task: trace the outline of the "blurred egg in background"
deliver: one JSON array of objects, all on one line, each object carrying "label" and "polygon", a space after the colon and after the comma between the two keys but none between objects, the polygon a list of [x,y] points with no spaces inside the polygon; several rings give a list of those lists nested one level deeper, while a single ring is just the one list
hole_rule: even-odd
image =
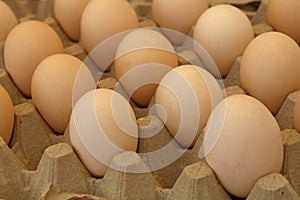
[{"label": "blurred egg in background", "polygon": [[5,40],[10,31],[14,28],[13,27],[17,25],[18,21],[14,13],[13,12],[5,2],[1,1],[0,2],[0,42]]},{"label": "blurred egg in background", "polygon": [[267,19],[269,24],[274,27],[275,30],[284,33],[288,35],[295,40],[298,44],[299,46],[300,42],[300,13],[299,15],[300,7],[300,1],[298,0],[284,0],[286,1],[278,0],[270,0],[268,1],[267,12]]},{"label": "blurred egg in background", "polygon": [[221,4],[221,5],[214,6],[208,9],[201,15],[196,24],[193,37],[196,42],[203,46],[213,59],[219,69],[208,69],[214,76],[223,78],[227,76],[236,58],[244,53],[244,50],[254,37],[254,35],[251,23],[247,16],[240,10],[234,6]]},{"label": "blurred egg in background", "polygon": [[77,41],[79,40],[80,36],[80,27],[82,14],[85,7],[90,0],[73,0],[71,4],[69,0],[54,0],[54,14],[56,19],[61,26],[65,32],[72,40]]},{"label": "blurred egg in background", "polygon": [[178,67],[178,59],[172,44],[159,32],[153,29],[142,28],[144,29],[140,29],[134,30],[127,34],[119,44],[116,54],[116,58],[114,63],[116,76],[133,101],[138,105],[142,107],[147,107],[151,100],[160,81],[165,74],[174,67]]},{"label": "blurred egg in background", "polygon": [[[176,31],[180,32],[186,35],[188,35],[192,27],[196,22],[202,13],[208,8],[208,4],[207,0],[183,0],[185,1],[179,0],[153,0],[152,9],[153,17],[155,21],[162,28],[170,29]],[[173,44],[180,45],[183,41],[179,38],[174,36],[176,35],[166,32],[165,31],[166,36],[167,36]]]},{"label": "blurred egg in background", "polygon": [[91,0],[87,5],[84,10],[82,15],[81,26],[81,33],[82,41],[83,45],[88,53],[89,53],[99,44],[106,39],[115,34],[131,29],[139,27],[138,20],[136,14],[134,10],[129,3],[125,0]]}]

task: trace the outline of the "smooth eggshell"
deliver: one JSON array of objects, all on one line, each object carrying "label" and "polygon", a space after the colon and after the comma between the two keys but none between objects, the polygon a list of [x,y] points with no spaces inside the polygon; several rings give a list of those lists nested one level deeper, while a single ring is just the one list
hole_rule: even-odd
[{"label": "smooth eggshell", "polygon": [[195,26],[194,34],[193,39],[205,48],[213,59],[217,65],[218,69],[209,69],[215,76],[220,77],[226,77],[228,74],[236,58],[240,55],[242,55],[245,49],[250,42],[254,37],[254,35],[251,23],[247,17],[242,11],[235,7],[230,5],[218,5],[210,8],[205,11],[200,17]]},{"label": "smooth eggshell", "polygon": [[45,23],[38,21],[33,20],[29,20],[21,23],[14,27],[14,28],[9,34],[6,41],[4,48],[4,60],[6,68],[11,77],[17,86],[25,96],[31,97],[31,81],[34,71],[40,62],[45,58],[50,55],[57,53],[64,53],[64,48],[62,42],[57,34],[50,26]]},{"label": "smooth eggshell", "polygon": [[12,101],[9,95],[5,89],[0,85],[0,135],[4,140],[7,144],[8,144],[11,138],[14,124],[14,109]]},{"label": "smooth eggshell", "polygon": [[71,116],[70,125],[70,137],[72,145],[80,159],[92,175],[99,177],[103,176],[113,157],[118,154],[125,151],[136,151],[138,139],[138,132],[135,115],[127,100],[117,92],[107,89],[97,89],[87,93],[79,99],[74,108]]},{"label": "smooth eggshell", "polygon": [[273,114],[277,113],[288,95],[292,92],[300,88],[300,81],[299,77],[300,71],[300,50],[297,43],[285,34],[277,32],[268,32],[256,37],[249,45],[245,51],[241,61],[240,74],[241,84],[244,90],[250,95],[256,98],[265,104]]},{"label": "smooth eggshell", "polygon": [[160,27],[175,30],[173,31],[178,31],[184,34],[188,34],[191,28],[196,22],[202,13],[208,8],[208,4],[207,0],[183,0],[185,1],[179,0],[153,0],[152,11],[154,20],[157,22]]},{"label": "smooth eggshell", "polygon": [[69,0],[55,0],[54,3],[54,14],[56,19],[66,33],[72,40],[77,41],[79,40],[80,36],[80,26],[82,14],[85,7],[88,3],[91,0],[73,0],[71,4]]},{"label": "smooth eggshell", "polygon": [[165,126],[178,143],[185,147],[191,147],[194,145],[206,123],[212,110],[215,106],[218,103],[223,99],[223,94],[221,89],[217,82],[210,73],[199,67],[188,65],[184,65],[173,69],[165,75],[157,89],[155,97],[155,104],[159,106],[157,110],[158,117],[165,123]]},{"label": "smooth eggshell", "polygon": [[13,12],[5,2],[1,1],[0,2],[0,38],[0,42],[5,40],[10,31],[12,30],[15,25],[17,25],[18,21],[14,13]]},{"label": "smooth eggshell", "polygon": [[292,38],[299,44],[300,44],[300,17],[299,13],[300,7],[300,1],[298,0],[288,0],[284,1],[280,0],[269,0],[267,10],[267,15],[268,23],[275,28],[275,30],[282,32],[288,35]]},{"label": "smooth eggshell", "polygon": [[[121,42],[117,50],[115,64],[115,72],[117,78],[136,104],[142,107],[147,107],[153,96],[158,84],[164,75],[172,68],[178,66],[178,60],[174,49],[170,42],[160,33],[156,31],[148,29],[138,29],[128,33]],[[143,81],[152,82],[143,86]]]},{"label": "smooth eggshell", "polygon": [[86,6],[82,15],[81,28],[81,32],[82,42],[87,52],[91,52],[96,46],[106,39],[115,34],[131,29],[138,28],[139,24],[136,14],[134,10],[129,3],[125,0],[91,0]]},{"label": "smooth eggshell", "polygon": [[300,134],[300,95],[297,96],[299,97],[297,97],[294,109],[294,127]]},{"label": "smooth eggshell", "polygon": [[81,96],[87,92],[96,88],[96,84],[92,75],[86,66],[78,58],[65,54],[56,54],[48,57],[39,64],[33,75],[32,82],[32,98],[35,105],[47,123],[58,133],[63,133],[68,125],[72,109],[72,107]]},{"label": "smooth eggshell", "polygon": [[267,108],[260,102],[252,97],[245,95],[233,95],[222,101],[214,110],[207,124],[204,141],[204,150],[206,154],[206,161],[213,169],[222,185],[227,191],[235,196],[245,198],[249,193],[257,180],[261,177],[271,173],[279,173],[281,169],[283,161],[283,149],[282,138],[279,126],[275,119]]}]

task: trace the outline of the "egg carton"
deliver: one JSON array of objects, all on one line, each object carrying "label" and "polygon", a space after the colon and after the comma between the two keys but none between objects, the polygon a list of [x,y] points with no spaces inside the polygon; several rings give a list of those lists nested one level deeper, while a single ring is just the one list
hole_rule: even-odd
[{"label": "egg carton", "polygon": [[[82,164],[74,152],[70,144],[68,128],[64,135],[57,135],[48,127],[31,102],[29,101],[15,106],[15,124],[13,137],[8,147],[1,137],[0,140],[0,198],[6,199],[114,199],[233,199],[224,190],[219,183],[212,170],[198,155],[203,138],[200,137],[193,149],[189,149],[177,160],[170,165],[158,171],[137,174],[125,172],[129,169],[136,168],[148,170],[140,155],[133,152],[126,152],[115,156],[104,177],[97,179],[91,176]],[[299,199],[300,185],[300,178],[298,168],[300,161],[298,154],[300,150],[300,134],[292,129],[286,129],[282,132],[285,158],[281,174],[270,174],[258,180],[247,199]],[[153,137],[139,140],[138,153],[157,150],[173,140],[167,130],[163,128]],[[157,131],[157,127],[162,125],[160,120],[152,116],[150,125],[150,116],[138,118],[139,134],[150,134]],[[243,92],[238,86],[228,87],[226,94],[230,95]]]},{"label": "egg carton", "polygon": [[[116,155],[103,178],[95,178],[88,172],[74,152],[70,143],[68,127],[63,135],[56,135],[39,114],[31,100],[23,97],[14,84],[4,69],[0,68],[0,84],[4,86],[12,98],[15,111],[15,124],[12,138],[8,146],[0,136],[0,199],[12,200],[17,199],[70,199],[74,200],[113,199],[117,200],[126,199],[156,199],[160,200],[187,199],[237,199],[228,194],[221,186],[213,171],[204,160],[199,158],[198,154],[203,140],[203,133],[199,138],[194,147],[185,151],[181,157],[171,164],[157,171],[147,172],[147,161],[134,152],[127,152]],[[295,102],[295,98],[299,92],[295,92],[289,95],[276,117],[282,131],[284,147],[284,163],[280,174],[270,174],[259,179],[248,196],[248,200],[265,199],[300,199],[300,174],[298,170],[300,163],[300,134],[293,129],[293,109]],[[51,25],[58,33],[65,45],[65,53],[71,54],[83,60],[86,55],[80,43],[75,43],[69,40],[54,19],[51,9],[53,1],[42,0],[30,1],[6,0],[21,21],[32,19],[39,19]],[[137,117],[140,135],[156,133],[153,137],[139,139],[137,153],[150,152],[159,149],[167,144],[173,139],[159,119],[154,116],[149,116],[149,110],[137,107],[131,102]],[[241,58],[239,57],[235,62],[227,78],[222,80],[226,87],[225,92],[227,96],[246,93],[241,89],[239,77],[239,69]],[[130,0],[139,16],[141,27],[156,26],[155,22],[151,19],[151,1],[147,0],[140,1],[136,0]],[[256,35],[273,29],[266,24],[264,14],[266,6],[263,0],[255,14],[251,17]],[[98,87],[113,89],[117,82],[113,69],[110,73],[106,73],[98,83]],[[133,168],[144,169],[145,173],[131,173],[125,172]],[[245,5],[261,1],[255,1],[245,0]],[[179,56],[180,64],[186,64],[185,60]],[[193,57],[193,52],[185,52],[186,56]],[[175,144],[175,150],[181,150],[180,146]],[[0,67],[5,65],[0,57]],[[234,3],[234,1],[228,1],[224,3]],[[127,94],[123,91],[123,95]]]}]

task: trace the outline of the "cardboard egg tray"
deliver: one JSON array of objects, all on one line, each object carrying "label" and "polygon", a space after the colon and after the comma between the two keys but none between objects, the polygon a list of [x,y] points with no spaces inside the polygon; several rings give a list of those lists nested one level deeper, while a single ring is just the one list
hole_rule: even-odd
[{"label": "cardboard egg tray", "polygon": [[[0,199],[12,200],[17,199],[61,199],[84,200],[103,199],[126,200],[137,199],[170,200],[177,199],[181,200],[198,199],[238,199],[229,195],[221,186],[211,168],[198,155],[203,138],[203,133],[192,150],[188,150],[177,160],[170,165],[154,172],[136,173],[126,173],[126,169],[137,167],[146,170],[145,160],[136,153],[128,152],[115,156],[108,170],[103,178],[92,177],[82,164],[70,146],[68,127],[64,135],[57,135],[51,130],[35,108],[31,100],[23,97],[5,71],[2,56],[2,50],[3,44],[0,44],[0,84],[6,88],[13,100],[15,112],[15,122],[13,136],[8,146],[0,137]],[[271,174],[259,179],[249,195],[247,199],[251,200],[272,199],[285,199],[290,200],[299,199],[300,191],[300,134],[293,129],[293,109],[298,91],[289,95],[276,117],[282,131],[285,156],[281,174]],[[65,52],[83,60],[86,55],[80,43],[71,42],[63,32],[54,19],[52,13],[53,1],[49,0],[30,1],[24,0],[8,0],[4,1],[13,9],[20,21],[31,19],[37,19],[46,22],[58,32],[65,46]],[[139,139],[138,149],[139,153],[156,151],[168,143],[173,139],[165,128],[157,129],[163,127],[162,122],[154,116],[149,117],[147,109],[142,109],[134,106],[139,126],[139,134],[150,134],[154,132],[159,132],[152,137],[144,139]],[[210,5],[222,3],[232,4],[242,9],[252,21],[255,34],[257,35],[273,29],[266,24],[265,14],[267,1],[253,0],[210,0]],[[141,27],[156,26],[151,18],[151,0],[131,0],[130,2],[135,9],[139,17]],[[244,93],[240,86],[239,75],[240,56],[234,64],[230,73],[224,81],[227,95]],[[113,71],[106,73],[98,83],[98,87],[113,89],[116,82]],[[186,63],[183,59],[179,58],[180,63]],[[179,146],[173,148],[180,150]]]}]

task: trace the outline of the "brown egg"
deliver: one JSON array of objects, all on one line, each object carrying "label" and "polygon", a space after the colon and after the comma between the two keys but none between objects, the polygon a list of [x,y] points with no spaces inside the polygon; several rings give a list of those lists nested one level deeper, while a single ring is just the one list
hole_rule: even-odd
[{"label": "brown egg", "polygon": [[285,34],[277,32],[268,32],[256,37],[248,46],[242,58],[240,70],[241,85],[248,94],[256,98],[266,105],[273,114],[277,113],[286,98],[288,94],[300,88],[300,81],[299,77],[300,71],[300,50],[297,43]]},{"label": "brown egg", "polygon": [[278,0],[269,0],[267,10],[267,18],[270,25],[274,27],[275,30],[279,31],[288,35],[292,38],[299,44],[300,44],[300,17],[299,13],[300,7],[300,1],[298,0],[290,0],[286,1]]},{"label": "brown egg", "polygon": [[9,95],[5,89],[0,85],[0,135],[4,140],[7,144],[8,144],[11,138],[14,124],[14,109],[12,101]]},{"label": "brown egg", "polygon": [[[178,31],[182,33],[187,35],[192,27],[196,22],[202,13],[208,8],[208,4],[207,0],[184,0],[186,1],[178,0],[153,0],[152,11],[154,20],[157,22],[160,27],[175,30],[173,31]],[[180,42],[177,42],[171,39],[175,44],[180,44]],[[170,34],[169,37],[173,37]]]},{"label": "brown egg", "polygon": [[14,13],[13,12],[5,2],[1,1],[0,2],[0,38],[0,42],[5,40],[10,31],[12,30],[15,25],[17,25],[18,21]]},{"label": "brown egg", "polygon": [[127,100],[117,92],[107,89],[99,89],[88,92],[79,99],[74,108],[71,116],[70,125],[70,138],[72,145],[82,162],[92,175],[99,177],[102,177],[114,156],[125,151],[136,151],[138,139],[138,132],[135,115]]},{"label": "brown egg", "polygon": [[294,127],[300,134],[300,95],[297,96],[299,97],[297,97],[294,109]]},{"label": "brown egg", "polygon": [[222,91],[218,83],[210,73],[199,67],[190,65],[182,65],[170,71],[164,76],[157,89],[155,97],[155,104],[158,105],[157,112],[158,117],[164,122],[166,127],[176,141],[184,147],[191,147],[194,145],[206,123],[215,105],[221,101],[223,97]]},{"label": "brown egg", "polygon": [[32,97],[34,104],[45,120],[50,126],[54,130],[59,133],[63,133],[68,125],[73,105],[82,95],[91,90],[96,88],[96,84],[92,75],[86,66],[78,58],[65,54],[55,54],[44,59],[38,66],[33,75],[31,88],[32,92]]},{"label": "brown egg", "polygon": [[124,31],[129,29],[138,28],[139,24],[136,14],[134,10],[128,2],[124,0],[91,0],[86,6],[82,15],[81,28],[81,32],[82,42],[87,52],[91,52],[96,46],[106,39],[113,35]]},{"label": "brown egg", "polygon": [[207,163],[212,167],[222,185],[227,191],[235,196],[243,198],[247,196],[258,179],[261,177],[271,173],[279,173],[283,163],[283,149],[282,138],[279,126],[269,110],[259,101],[247,95],[234,95],[227,98],[217,105],[213,111],[207,124],[204,141],[203,145]]},{"label": "brown egg", "polygon": [[178,66],[178,60],[174,49],[170,42],[160,33],[154,30],[148,29],[138,29],[131,32],[121,41],[116,54],[115,69],[116,77],[136,104],[142,107],[147,107],[153,96],[158,84],[164,75],[172,68]]},{"label": "brown egg", "polygon": [[25,96],[31,97],[31,81],[33,72],[41,61],[48,56],[57,53],[64,53],[64,48],[62,42],[57,34],[50,26],[45,23],[38,21],[31,20],[23,22],[14,27],[14,28],[9,34],[6,41],[4,48],[4,60],[6,68],[8,72],[17,86]]},{"label": "brown egg", "polygon": [[230,5],[218,5],[210,8],[203,13],[200,17],[196,24],[193,39],[205,48],[213,59],[217,65],[218,69],[208,69],[215,76],[220,77],[226,77],[230,70],[235,60],[238,56],[242,55],[245,49],[250,42],[254,37],[254,35],[251,23],[247,17],[242,11],[235,7]]},{"label": "brown egg", "polygon": [[66,33],[72,40],[77,41],[79,40],[80,36],[80,26],[82,14],[85,7],[90,0],[73,0],[71,4],[69,0],[55,0],[54,3],[54,14],[56,19]]}]

